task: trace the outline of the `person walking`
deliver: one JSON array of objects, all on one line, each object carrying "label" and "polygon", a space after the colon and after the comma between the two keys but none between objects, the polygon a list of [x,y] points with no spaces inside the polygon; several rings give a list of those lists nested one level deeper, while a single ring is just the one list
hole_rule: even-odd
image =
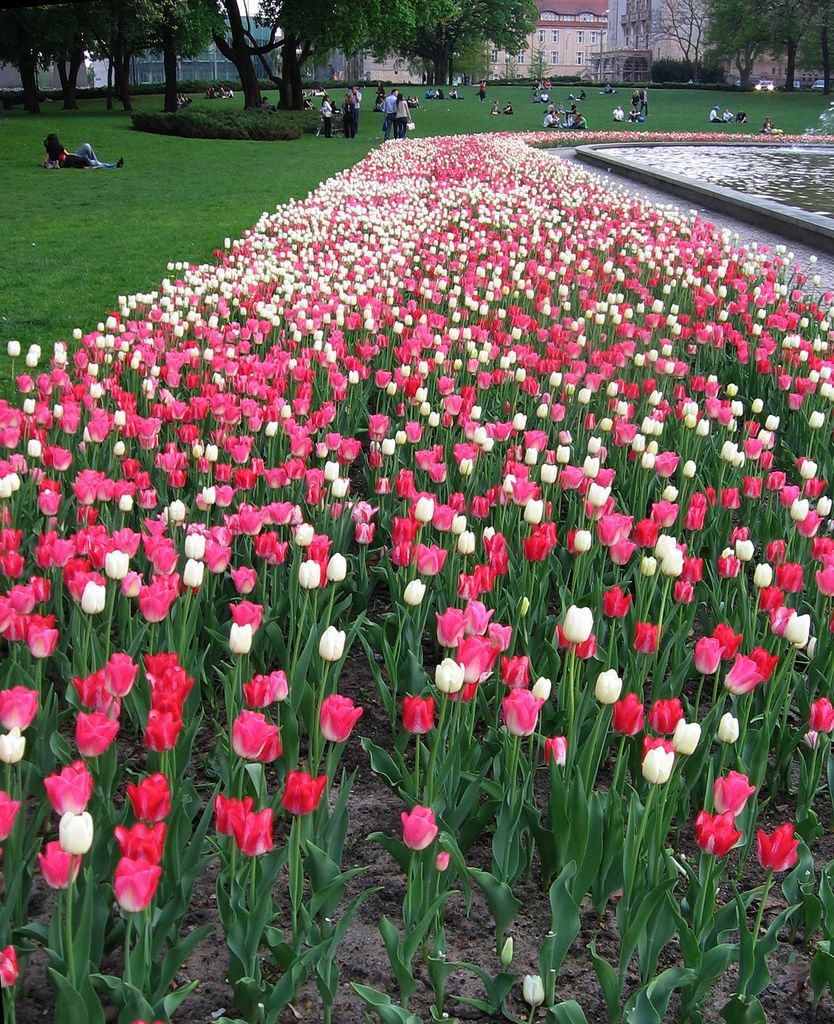
[{"label": "person walking", "polygon": [[358,85],[353,87],[352,92],[354,111],[354,137],[358,132],[361,104],[362,102],[362,93]]},{"label": "person walking", "polygon": [[332,137],[332,122],[333,108],[328,95],[325,92],[321,105],[321,114],[324,125],[324,136],[328,139]]},{"label": "person walking", "polygon": [[481,80],[479,84],[479,99],[481,103],[485,102],[486,96],[486,80]]},{"label": "person walking", "polygon": [[384,117],[383,126],[384,141],[388,141],[395,126],[398,95],[393,86],[390,93],[385,99],[383,106]]},{"label": "person walking", "polygon": [[405,139],[407,132],[407,124],[410,118],[410,114],[406,98],[403,93],[398,93],[396,112],[395,137],[398,139]]}]

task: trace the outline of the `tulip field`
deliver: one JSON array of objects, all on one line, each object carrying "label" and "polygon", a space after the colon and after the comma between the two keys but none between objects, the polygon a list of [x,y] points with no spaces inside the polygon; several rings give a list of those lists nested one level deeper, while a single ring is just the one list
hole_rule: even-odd
[{"label": "tulip field", "polygon": [[338,1022],[507,1021],[563,1024],[830,1020],[834,1014],[834,804],[834,539],[831,516],[834,293],[781,252],[739,245],[690,213],[656,207],[508,134],[413,140],[387,145],[222,245],[211,265],[171,264],[157,291],[120,296],[96,328],[65,343],[8,347],[19,398],[0,402],[0,847],[0,982],[5,1022]]}]

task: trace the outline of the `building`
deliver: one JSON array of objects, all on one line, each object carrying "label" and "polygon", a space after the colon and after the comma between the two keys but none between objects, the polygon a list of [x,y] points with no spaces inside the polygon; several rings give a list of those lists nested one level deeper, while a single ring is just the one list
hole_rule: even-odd
[{"label": "building", "polygon": [[536,0],[538,17],[535,29],[528,37],[524,49],[514,54],[494,48],[491,53],[490,78],[547,78],[563,76],[579,76],[590,79],[595,62],[604,47],[607,28],[608,0]]}]

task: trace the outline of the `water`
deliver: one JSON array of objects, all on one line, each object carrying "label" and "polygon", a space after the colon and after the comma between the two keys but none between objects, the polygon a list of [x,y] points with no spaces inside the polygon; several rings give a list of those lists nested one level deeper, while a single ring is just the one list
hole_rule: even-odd
[{"label": "water", "polygon": [[663,146],[637,149],[625,148],[609,148],[604,151],[625,161],[730,188],[754,196],[777,201],[806,211],[834,218],[834,146],[811,145],[807,146],[762,147],[758,146]]}]

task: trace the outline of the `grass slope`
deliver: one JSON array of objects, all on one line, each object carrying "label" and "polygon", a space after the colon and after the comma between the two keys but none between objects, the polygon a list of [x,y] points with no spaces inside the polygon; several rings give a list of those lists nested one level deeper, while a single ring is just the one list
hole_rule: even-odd
[{"label": "grass slope", "polygon": [[[367,90],[357,140],[310,138],[278,143],[189,140],[132,132],[128,114],[105,111],[103,101],[84,101],[79,112],[62,112],[57,104],[44,106],[42,116],[33,117],[15,109],[0,122],[0,138],[4,236],[0,269],[0,366],[5,366],[5,340],[16,337],[24,345],[69,337],[75,326],[88,330],[101,320],[120,294],[153,289],[165,275],[168,260],[208,261],[225,236],[237,236],[263,213],[292,197],[302,197],[324,179],[356,162],[381,139],[381,116],[370,111],[373,89]],[[653,131],[707,131],[711,104],[745,108],[750,119],[746,129],[729,128],[727,132],[756,133],[767,114],[788,133],[816,126],[829,101],[820,95],[750,94],[652,90],[649,121],[642,128]],[[530,90],[520,87],[488,88],[488,102],[480,105],[473,89],[465,89],[463,101],[424,101],[415,115],[418,136],[541,128],[544,109],[530,102]],[[70,149],[90,140],[101,159],[125,158],[124,170],[45,173],[40,167],[43,137],[54,129]],[[592,129],[611,128],[611,112],[617,99],[627,108],[631,92],[621,89],[616,97],[604,97],[592,86],[582,107]],[[513,102],[515,117],[489,116],[492,100]],[[138,98],[136,108],[159,110],[162,97]],[[196,106],[227,110],[232,102],[196,100]],[[567,102],[569,87],[554,89],[553,98]]]}]

